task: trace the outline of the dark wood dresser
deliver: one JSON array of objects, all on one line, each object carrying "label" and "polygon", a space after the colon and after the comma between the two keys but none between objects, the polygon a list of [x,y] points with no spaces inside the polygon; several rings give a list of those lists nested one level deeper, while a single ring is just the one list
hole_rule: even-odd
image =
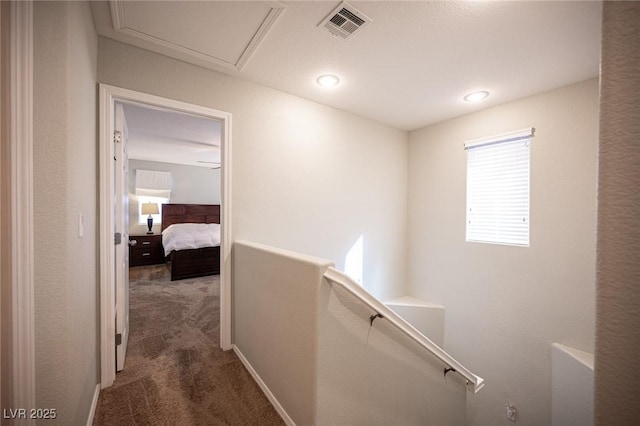
[{"label": "dark wood dresser", "polygon": [[129,262],[130,266],[138,266],[145,265],[162,264],[164,261],[164,254],[162,244],[162,234],[154,235],[130,235],[129,238],[131,242],[136,241],[134,245],[130,245],[130,251]]}]

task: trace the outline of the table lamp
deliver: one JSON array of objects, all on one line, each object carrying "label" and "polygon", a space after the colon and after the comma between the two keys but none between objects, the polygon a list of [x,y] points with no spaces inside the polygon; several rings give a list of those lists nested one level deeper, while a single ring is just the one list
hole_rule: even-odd
[{"label": "table lamp", "polygon": [[157,213],[158,215],[159,211],[157,203],[153,203],[149,202],[147,203],[143,203],[142,206],[142,214],[147,214],[149,215],[147,219],[148,230],[147,234],[153,234],[152,229],[153,223],[153,219],[152,215]]}]

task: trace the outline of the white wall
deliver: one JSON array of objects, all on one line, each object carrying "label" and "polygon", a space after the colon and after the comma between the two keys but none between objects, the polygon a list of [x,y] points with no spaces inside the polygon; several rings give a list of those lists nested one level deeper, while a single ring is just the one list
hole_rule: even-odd
[{"label": "white wall", "polygon": [[551,422],[552,426],[592,426],[594,418],[593,402],[594,396],[594,358],[593,354],[581,351],[555,343],[552,346],[552,418]]},{"label": "white wall", "polygon": [[[97,40],[88,3],[34,2],[34,197],[35,253],[36,407],[57,409],[56,424],[86,424],[98,378],[98,325],[96,256],[97,187],[96,120]],[[84,218],[84,236],[79,239],[78,224],[80,213]]]},{"label": "white wall", "polygon": [[328,266],[333,266],[330,261],[272,249],[241,241],[234,244],[233,253],[234,296],[233,303],[234,344],[267,386],[289,418],[299,425],[315,425],[317,406],[316,398],[318,382],[317,369],[318,338],[317,333],[317,293],[322,283],[321,277]]},{"label": "white wall", "polygon": [[332,262],[241,241],[234,244],[234,311],[235,344],[296,425],[403,425],[464,425],[466,389],[465,381],[454,373],[444,377],[442,363],[383,319],[378,319],[370,328],[371,309],[345,290],[329,283],[322,275]]},{"label": "white wall", "polygon": [[[486,386],[480,393],[467,399],[469,425],[510,424],[506,417],[506,405],[512,402],[518,409],[520,425],[540,425],[550,423],[551,343],[555,341],[592,353],[594,342],[596,172],[598,131],[598,83],[595,79],[430,126],[410,133],[409,152],[409,294],[444,305],[446,309],[445,348],[457,359],[486,380]],[[466,153],[463,149],[463,141],[524,128],[533,125],[537,130],[531,146],[531,246],[527,248],[465,242]]]},{"label": "white wall", "polygon": [[233,231],[235,239],[247,239],[330,259],[342,269],[345,256],[362,234],[364,242],[364,283],[369,290],[384,300],[402,295],[401,287],[406,280],[406,178],[407,134],[363,118],[255,84],[103,38],[99,38],[99,82],[205,106],[232,113],[232,136],[233,156],[232,173]]},{"label": "white wall", "polygon": [[[138,160],[129,160],[129,202],[130,224],[129,229],[131,235],[145,234],[148,229],[146,222],[142,225],[138,225],[138,199],[135,194],[136,169],[170,172],[172,182],[170,203],[209,204],[221,204],[220,169],[216,169],[178,164]],[[161,226],[154,221],[153,230],[158,235],[161,231]]]}]

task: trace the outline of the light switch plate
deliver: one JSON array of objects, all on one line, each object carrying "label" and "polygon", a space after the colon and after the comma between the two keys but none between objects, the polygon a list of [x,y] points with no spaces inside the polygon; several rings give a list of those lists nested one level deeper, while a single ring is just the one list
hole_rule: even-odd
[{"label": "light switch plate", "polygon": [[82,238],[84,235],[84,217],[82,213],[81,212],[78,216],[78,238]]}]

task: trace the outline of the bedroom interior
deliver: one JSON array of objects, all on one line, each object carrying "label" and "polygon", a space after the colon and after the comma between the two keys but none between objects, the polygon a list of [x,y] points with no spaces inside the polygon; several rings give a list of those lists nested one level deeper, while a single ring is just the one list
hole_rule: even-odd
[{"label": "bedroom interior", "polygon": [[[518,424],[550,424],[554,407],[551,400],[552,351],[555,343],[594,354],[594,417],[598,423],[635,424],[640,383],[629,372],[637,371],[637,222],[626,213],[637,210],[637,120],[638,60],[638,4],[627,2],[355,2],[373,20],[349,41],[339,42],[318,25],[336,5],[325,2],[282,2],[283,10],[251,59],[220,70],[127,39],[111,25],[111,13],[127,13],[127,26],[155,22],[153,16],[135,9],[165,2],[2,2],[3,38],[7,34],[30,72],[11,74],[11,87],[27,87],[18,97],[34,108],[17,108],[21,131],[9,138],[14,157],[1,150],[3,165],[17,166],[18,174],[3,174],[2,213],[2,401],[7,400],[7,380],[21,386],[10,395],[23,406],[57,407],[61,424],[83,424],[92,418],[102,379],[100,346],[102,253],[113,236],[102,225],[105,207],[100,185],[102,144],[96,143],[102,84],[233,113],[233,205],[231,241],[246,240],[329,259],[340,269],[355,242],[362,241],[362,284],[381,301],[409,295],[444,306],[443,346],[486,379],[486,387],[476,395],[465,395],[460,409],[468,425],[509,424],[509,407],[517,408]],[[464,141],[529,126],[537,128],[531,147],[531,247],[515,249],[464,244]],[[294,310],[305,322],[285,323],[288,332],[314,320],[300,304],[278,305],[277,291],[263,293],[255,308],[273,320]],[[252,346],[265,340],[264,334],[238,344],[270,385],[278,382],[277,370],[266,366],[287,343],[279,340],[256,358]],[[309,382],[299,396],[330,379],[348,387],[351,371],[343,359],[318,376],[298,375]],[[491,76],[494,89],[482,105],[464,104],[462,98],[475,83]],[[358,310],[357,335],[378,337],[387,323]],[[345,404],[339,414],[350,415],[362,408],[360,393],[345,392],[320,404]],[[341,84],[327,91],[315,85],[318,74],[339,70]],[[308,366],[290,361],[288,373],[314,371],[314,360],[326,361],[332,354],[310,353]],[[12,335],[5,333],[7,311],[21,302]],[[17,359],[7,355],[6,336],[17,338]],[[248,326],[254,318],[245,311],[233,323]],[[216,7],[250,4],[245,2],[205,2]],[[245,260],[248,266],[270,267],[269,261]],[[535,86],[538,77],[554,78],[555,84]],[[268,334],[283,330],[263,320]],[[345,301],[339,293],[329,292],[330,302]],[[286,386],[278,390],[283,400],[293,395]],[[364,72],[350,75],[358,63],[369,67]],[[4,298],[9,282],[16,299]],[[386,57],[385,66],[371,66],[379,57]],[[246,273],[244,283],[261,282]],[[439,84],[450,77],[458,87]],[[317,68],[342,63],[340,70]],[[314,330],[311,339],[328,338]],[[444,373],[453,384],[458,375]],[[8,10],[20,19],[6,19]],[[161,231],[154,218],[154,236]],[[388,408],[386,399],[374,408]],[[317,288],[328,291],[322,278]],[[146,237],[146,217],[140,227]]]},{"label": "bedroom interior", "polygon": [[[220,125],[216,121],[143,104],[125,103],[123,107],[128,130],[129,200],[129,235],[133,244],[130,249],[130,266],[151,265],[165,262],[171,273],[172,280],[201,276],[207,274],[220,274],[219,254],[219,246],[198,250],[194,247],[181,251],[179,246],[170,251],[164,249],[163,240],[166,228],[177,223],[220,223]],[[147,213],[149,216],[146,237],[143,228]],[[145,212],[146,206],[153,206],[153,211]],[[219,230],[216,238],[219,244]]]}]

